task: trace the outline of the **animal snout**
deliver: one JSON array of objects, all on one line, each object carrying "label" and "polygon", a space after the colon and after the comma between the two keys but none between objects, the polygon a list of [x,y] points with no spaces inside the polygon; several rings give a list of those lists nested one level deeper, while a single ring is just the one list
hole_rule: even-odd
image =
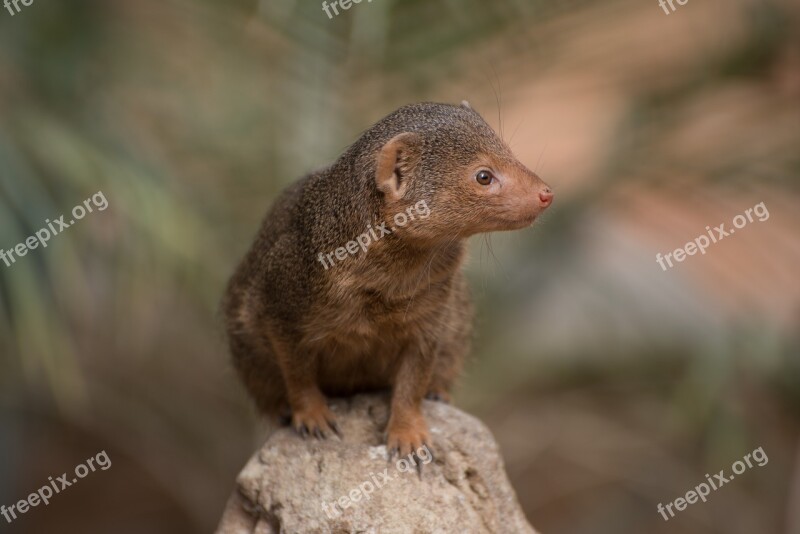
[{"label": "animal snout", "polygon": [[545,187],[543,190],[538,193],[538,196],[542,207],[546,207],[551,204],[554,197],[554,195],[549,187]]}]

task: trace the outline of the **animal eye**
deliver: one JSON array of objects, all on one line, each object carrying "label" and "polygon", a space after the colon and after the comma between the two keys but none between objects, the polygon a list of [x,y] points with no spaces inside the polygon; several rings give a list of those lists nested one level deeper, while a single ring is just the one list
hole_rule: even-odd
[{"label": "animal eye", "polygon": [[486,186],[490,185],[494,181],[494,177],[492,173],[486,170],[480,170],[476,175],[476,181],[480,184]]}]

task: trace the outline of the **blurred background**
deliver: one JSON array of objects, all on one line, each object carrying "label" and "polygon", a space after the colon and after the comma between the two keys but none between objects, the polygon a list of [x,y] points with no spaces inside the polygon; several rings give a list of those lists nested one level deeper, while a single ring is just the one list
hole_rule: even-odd
[{"label": "blurred background", "polygon": [[[93,474],[10,525],[0,518],[0,532],[185,533],[213,531],[239,470],[266,435],[230,366],[218,306],[224,285],[276,194],[299,176],[336,158],[365,128],[400,105],[423,100],[471,103],[504,137],[523,163],[536,170],[556,191],[555,204],[532,229],[472,242],[469,272],[478,306],[474,351],[455,402],[487,423],[500,443],[512,483],[530,522],[544,533],[800,533],[800,186],[800,4],[790,0],[692,0],[667,15],[656,1],[610,0],[376,0],[355,5],[330,20],[316,1],[39,0],[14,15],[0,9],[0,248],[8,250],[100,190],[109,202],[11,266],[0,264],[0,504],[10,505],[104,449],[113,467]],[[666,522],[656,510],[760,446],[770,459]],[[671,251],[762,201],[770,215],[664,272],[654,257]]]}]

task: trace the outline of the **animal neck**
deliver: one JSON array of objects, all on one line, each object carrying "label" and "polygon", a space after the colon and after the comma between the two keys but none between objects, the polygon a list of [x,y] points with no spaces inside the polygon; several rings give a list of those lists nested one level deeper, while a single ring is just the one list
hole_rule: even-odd
[{"label": "animal neck", "polygon": [[371,259],[365,265],[366,270],[360,273],[364,278],[364,283],[388,296],[399,298],[410,297],[433,284],[444,283],[451,279],[461,267],[465,258],[466,244],[463,239],[450,239],[437,244],[422,245],[399,239],[388,241],[378,250],[370,251]]}]

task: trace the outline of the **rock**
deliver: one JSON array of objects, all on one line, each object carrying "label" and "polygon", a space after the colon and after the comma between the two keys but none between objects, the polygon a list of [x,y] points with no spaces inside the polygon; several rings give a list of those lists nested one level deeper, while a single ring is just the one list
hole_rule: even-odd
[{"label": "rock", "polygon": [[409,457],[389,462],[382,435],[388,418],[388,397],[380,395],[361,395],[348,399],[335,399],[330,402],[344,437],[321,441],[311,438],[304,441],[289,428],[277,430],[248,463],[238,477],[236,490],[229,501],[218,529],[217,534],[325,533],[336,534],[360,533],[403,534],[443,533],[535,534],[522,512],[507,478],[497,445],[488,429],[479,420],[449,405],[425,400],[423,409],[431,430],[433,458],[424,448],[416,461],[424,465],[421,479]]}]

